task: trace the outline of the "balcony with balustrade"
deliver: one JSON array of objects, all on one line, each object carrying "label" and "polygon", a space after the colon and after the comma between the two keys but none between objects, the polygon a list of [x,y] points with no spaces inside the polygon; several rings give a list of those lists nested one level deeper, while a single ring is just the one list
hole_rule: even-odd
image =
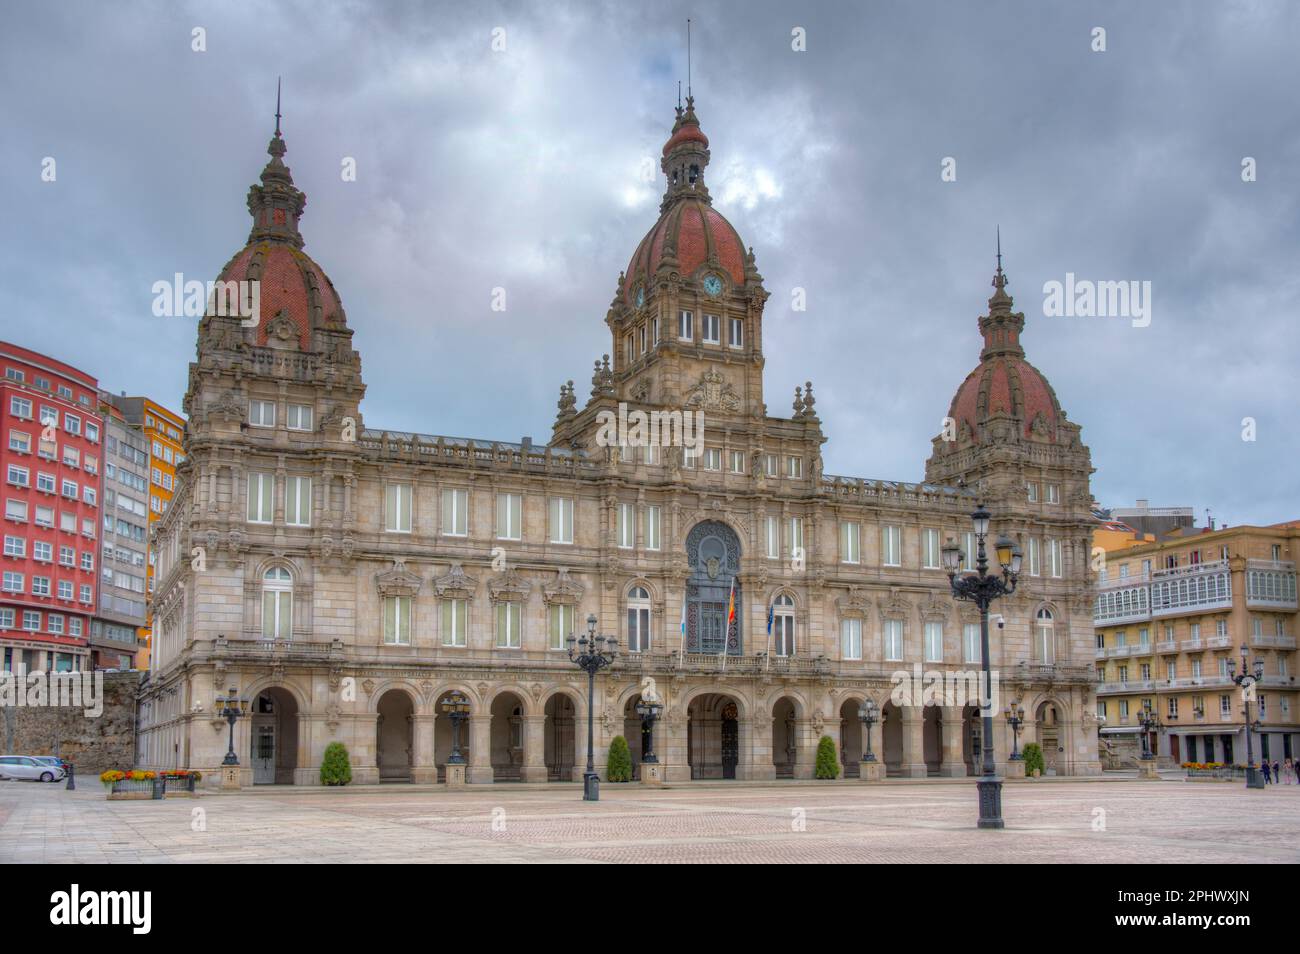
[{"label": "balcony with balustrade", "polygon": [[1219,560],[1153,571],[1150,589],[1151,616],[1158,618],[1228,608],[1232,605],[1231,574],[1227,560]]},{"label": "balcony with balustrade", "polygon": [[1094,605],[1094,624],[1098,626],[1109,626],[1150,620],[1150,587],[1143,576],[1139,578],[1125,577],[1097,582],[1098,590]]},{"label": "balcony with balustrade", "polygon": [[1247,606],[1251,608],[1293,610],[1298,609],[1296,569],[1295,562],[1249,559],[1246,571]]}]

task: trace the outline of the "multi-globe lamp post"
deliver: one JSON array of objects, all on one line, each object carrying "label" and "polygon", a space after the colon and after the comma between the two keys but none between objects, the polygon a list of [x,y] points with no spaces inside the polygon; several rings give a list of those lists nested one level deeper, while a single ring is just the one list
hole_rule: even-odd
[{"label": "multi-globe lamp post", "polygon": [[878,712],[874,700],[867,699],[859,708],[858,715],[863,727],[864,750],[861,761],[865,763],[873,763],[877,760],[871,748],[871,729],[878,720]]},{"label": "multi-globe lamp post", "polygon": [[1145,702],[1138,716],[1138,722],[1142,729],[1142,752],[1140,758],[1144,761],[1150,761],[1156,758],[1150,744],[1150,735],[1156,728],[1158,724],[1157,718],[1149,702]]},{"label": "multi-globe lamp post", "polygon": [[636,704],[635,709],[641,721],[643,749],[641,755],[641,763],[646,764],[657,764],[659,760],[654,751],[654,726],[662,711],[663,707],[662,703],[652,700],[647,702],[643,699]]},{"label": "multi-globe lamp post", "polygon": [[468,717],[470,706],[468,698],[459,691],[454,691],[442,701],[442,710],[448,717],[452,727],[453,734],[451,751],[447,759],[446,764],[458,765],[465,764],[466,760],[461,750],[461,731],[463,723]]},{"label": "multi-globe lamp post", "polygon": [[229,740],[228,751],[222,761],[222,765],[229,766],[236,766],[240,765],[234,744],[233,733],[236,722],[239,718],[247,713],[249,705],[247,700],[238,696],[237,690],[232,687],[228,691],[228,696],[217,696],[214,708],[217,714],[228,722],[229,730]]},{"label": "multi-globe lamp post", "polygon": [[583,800],[599,801],[599,781],[594,765],[594,679],[597,672],[611,665],[617,655],[617,639],[596,634],[597,618],[592,614],[587,617],[588,631],[586,636],[576,639],[572,633],[568,639],[568,652],[570,660],[587,673],[589,678],[588,699],[587,766],[583,777],[584,785]]},{"label": "multi-globe lamp post", "polygon": [[1264,788],[1264,782],[1254,761],[1251,731],[1250,699],[1252,687],[1263,679],[1264,665],[1262,659],[1256,658],[1252,672],[1248,667],[1248,647],[1243,644],[1240,649],[1241,659],[1241,672],[1237,673],[1235,660],[1229,658],[1227,662],[1228,674],[1234,683],[1242,688],[1244,708],[1247,763],[1246,768],[1246,788]]},{"label": "multi-globe lamp post", "polygon": [[948,572],[953,598],[975,603],[980,613],[983,688],[980,708],[983,714],[983,771],[977,784],[979,807],[978,827],[990,829],[1005,828],[1001,812],[1001,779],[996,776],[993,740],[993,708],[989,637],[989,608],[993,601],[1015,592],[1022,559],[1020,548],[1006,536],[1000,536],[995,545],[995,555],[1002,574],[990,573],[986,545],[991,515],[980,502],[971,516],[977,545],[975,570],[958,573],[965,555],[951,538],[942,550],[943,565]]},{"label": "multi-globe lamp post", "polygon": [[1024,723],[1025,710],[1018,702],[1014,702],[1004,711],[1008,723],[1012,729],[1013,737],[1013,749],[1009,761],[1021,761],[1023,757],[1018,748],[1018,739],[1021,728]]}]

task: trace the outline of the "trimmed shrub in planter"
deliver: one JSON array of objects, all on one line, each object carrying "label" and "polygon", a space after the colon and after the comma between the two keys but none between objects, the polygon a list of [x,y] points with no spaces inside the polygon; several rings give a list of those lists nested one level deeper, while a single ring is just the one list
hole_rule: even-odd
[{"label": "trimmed shrub in planter", "polygon": [[815,779],[838,779],[840,766],[838,761],[835,743],[830,736],[823,735],[819,740],[816,757],[815,772]]},{"label": "trimmed shrub in planter", "polygon": [[339,742],[332,742],[327,747],[324,753],[320,773],[320,780],[322,785],[331,786],[341,786],[351,783],[352,777],[349,757],[345,746]]},{"label": "trimmed shrub in planter", "polygon": [[624,736],[618,735],[612,740],[609,751],[607,766],[607,781],[612,782],[628,782],[632,781],[633,767],[628,744]]},{"label": "trimmed shrub in planter", "polygon": [[1045,771],[1045,761],[1041,746],[1037,743],[1030,742],[1024,746],[1022,752],[1025,768],[1026,777],[1033,777],[1036,769],[1041,776]]}]

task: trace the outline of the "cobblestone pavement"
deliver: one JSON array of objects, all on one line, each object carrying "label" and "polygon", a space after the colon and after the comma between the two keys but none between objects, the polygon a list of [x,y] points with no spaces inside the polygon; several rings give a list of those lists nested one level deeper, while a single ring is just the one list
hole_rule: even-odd
[{"label": "cobblestone pavement", "polygon": [[857,862],[864,863],[953,862],[1183,863],[1300,862],[1300,786],[1275,786],[1252,792],[1235,783],[1050,780],[1010,783],[1004,787],[1005,832],[977,831],[973,782],[896,780],[874,785],[855,782],[689,783],[653,790],[636,785],[604,785],[599,803],[583,803],[580,785],[497,785],[452,792],[433,786],[389,786],[323,790],[279,788],[160,801],[109,801],[94,779],[69,793],[61,785],[0,781],[0,862],[301,863],[394,862]]}]

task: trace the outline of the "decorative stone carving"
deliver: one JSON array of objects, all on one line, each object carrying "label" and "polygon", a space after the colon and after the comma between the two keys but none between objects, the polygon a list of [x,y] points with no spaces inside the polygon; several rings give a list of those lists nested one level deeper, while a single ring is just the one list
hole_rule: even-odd
[{"label": "decorative stone carving", "polygon": [[477,586],[477,580],[467,575],[459,562],[454,562],[446,574],[442,576],[434,578],[433,585],[436,594],[440,599],[446,597],[465,599],[472,598]]},{"label": "decorative stone carving", "polygon": [[490,599],[494,601],[511,600],[525,600],[531,590],[531,584],[520,576],[514,568],[510,568],[506,572],[495,577],[489,581],[488,588]]},{"label": "decorative stone carving", "polygon": [[716,369],[710,368],[702,373],[698,383],[687,392],[685,403],[687,407],[708,410],[732,412],[739,410],[741,401],[735,390]]},{"label": "decorative stone carving", "polygon": [[910,614],[912,607],[911,603],[901,595],[899,589],[895,587],[890,590],[890,597],[881,599],[879,606],[879,612],[882,620],[891,619],[906,619]]},{"label": "decorative stone carving", "polygon": [[920,615],[923,620],[934,622],[946,622],[953,608],[952,601],[930,593],[921,604],[919,608]]},{"label": "decorative stone carving", "polygon": [[374,578],[379,592],[382,597],[398,596],[413,597],[418,594],[422,581],[418,574],[408,571],[404,559],[398,558],[390,570],[375,574]]},{"label": "decorative stone carving", "polygon": [[569,575],[568,567],[560,567],[555,580],[546,583],[543,587],[543,600],[549,604],[575,604],[579,602],[586,589]]},{"label": "decorative stone carving", "polygon": [[848,616],[864,617],[869,613],[871,606],[871,601],[863,587],[851,587],[846,595],[841,597],[837,601],[837,608],[841,617]]}]

